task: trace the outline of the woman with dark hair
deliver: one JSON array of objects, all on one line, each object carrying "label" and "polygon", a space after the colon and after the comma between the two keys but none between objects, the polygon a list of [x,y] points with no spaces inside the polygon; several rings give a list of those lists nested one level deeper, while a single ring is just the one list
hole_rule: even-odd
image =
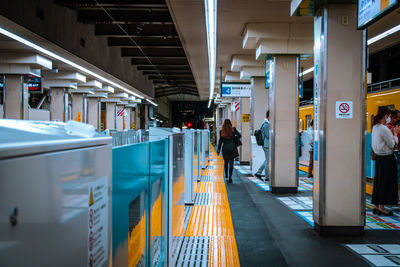
[{"label": "woman with dark hair", "polygon": [[373,188],[372,201],[375,206],[373,212],[374,214],[390,216],[394,214],[393,213],[385,209],[384,205],[397,205],[398,199],[397,171],[396,160],[393,151],[399,140],[397,136],[400,131],[400,127],[395,127],[391,130],[385,125],[390,122],[390,110],[386,107],[379,107],[377,114],[374,118],[374,125],[372,129],[372,149],[375,154],[375,175]]},{"label": "woman with dark hair", "polygon": [[218,148],[217,152],[219,155],[222,147],[222,155],[224,159],[224,163],[225,177],[231,184],[232,181],[232,175],[233,169],[234,159],[240,155],[238,153],[236,139],[241,137],[240,133],[235,129],[237,128],[232,127],[231,121],[229,119],[225,119],[222,128],[220,132],[220,138],[218,144]]}]

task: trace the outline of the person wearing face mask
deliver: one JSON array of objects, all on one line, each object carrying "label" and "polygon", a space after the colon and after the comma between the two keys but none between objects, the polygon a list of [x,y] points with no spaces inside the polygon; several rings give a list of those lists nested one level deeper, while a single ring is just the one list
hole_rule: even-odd
[{"label": "person wearing face mask", "polygon": [[399,142],[398,135],[400,131],[399,127],[393,127],[391,131],[386,125],[391,121],[390,110],[386,107],[379,107],[377,114],[374,118],[374,125],[372,129],[372,149],[376,156],[375,161],[375,173],[372,197],[372,202],[375,206],[373,212],[374,214],[390,216],[394,214],[393,213],[385,209],[384,205],[397,205],[398,199],[397,170],[397,166],[395,157],[393,151]]},{"label": "person wearing face mask", "polygon": [[[390,116],[391,120],[390,121],[387,125],[387,127],[391,130],[398,125],[400,118],[400,112],[399,110],[396,110],[392,111]],[[397,165],[397,172],[398,182],[400,185],[400,133],[397,135],[399,139],[399,143],[397,145],[394,150],[394,154],[396,159]]]}]

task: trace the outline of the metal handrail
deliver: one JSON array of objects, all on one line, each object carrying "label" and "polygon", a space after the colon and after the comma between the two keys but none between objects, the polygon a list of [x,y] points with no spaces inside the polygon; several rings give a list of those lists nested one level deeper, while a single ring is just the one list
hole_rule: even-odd
[{"label": "metal handrail", "polygon": [[368,93],[373,92],[385,90],[389,90],[396,86],[400,86],[400,78],[396,78],[396,79],[389,80],[381,82],[368,85],[367,88]]}]

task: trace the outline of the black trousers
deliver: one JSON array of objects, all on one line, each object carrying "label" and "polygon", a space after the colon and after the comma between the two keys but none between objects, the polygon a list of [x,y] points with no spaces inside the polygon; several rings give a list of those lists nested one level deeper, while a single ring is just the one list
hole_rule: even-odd
[{"label": "black trousers", "polygon": [[[231,159],[224,159],[224,165],[225,175],[226,179],[228,176],[230,180],[232,177],[234,161],[234,158]],[[229,172],[229,177],[228,174],[228,170]]]},{"label": "black trousers", "polygon": [[398,190],[397,167],[397,163],[395,158],[393,154],[385,156],[381,156],[377,155],[376,157],[374,185],[373,184],[372,202],[373,204],[390,205],[397,205],[398,199]]}]

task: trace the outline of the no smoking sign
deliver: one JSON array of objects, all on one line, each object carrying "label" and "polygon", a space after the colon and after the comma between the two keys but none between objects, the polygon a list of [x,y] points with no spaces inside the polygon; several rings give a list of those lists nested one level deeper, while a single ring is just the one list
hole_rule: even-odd
[{"label": "no smoking sign", "polygon": [[349,119],[353,118],[353,102],[351,101],[336,101],[336,118],[339,119]]}]

